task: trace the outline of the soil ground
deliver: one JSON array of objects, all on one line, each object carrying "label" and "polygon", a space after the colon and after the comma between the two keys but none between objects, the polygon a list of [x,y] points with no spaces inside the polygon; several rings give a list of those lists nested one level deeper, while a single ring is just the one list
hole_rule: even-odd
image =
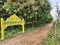
[{"label": "soil ground", "polygon": [[52,23],[48,24],[48,25],[43,27],[36,30],[34,30],[30,32],[20,35],[10,39],[8,39],[4,41],[0,42],[0,45],[45,45],[44,41],[45,41],[48,35],[48,34],[50,31],[52,27]]}]

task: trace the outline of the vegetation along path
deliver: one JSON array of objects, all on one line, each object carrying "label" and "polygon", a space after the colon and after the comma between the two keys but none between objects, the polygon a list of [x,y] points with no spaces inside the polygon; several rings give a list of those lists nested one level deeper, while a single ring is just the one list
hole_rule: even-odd
[{"label": "vegetation along path", "polygon": [[49,24],[46,26],[36,30],[34,30],[30,32],[23,34],[19,36],[13,37],[15,38],[10,39],[0,42],[0,45],[44,45],[44,40],[47,38],[48,34],[50,31],[52,27],[52,23],[50,24]]}]

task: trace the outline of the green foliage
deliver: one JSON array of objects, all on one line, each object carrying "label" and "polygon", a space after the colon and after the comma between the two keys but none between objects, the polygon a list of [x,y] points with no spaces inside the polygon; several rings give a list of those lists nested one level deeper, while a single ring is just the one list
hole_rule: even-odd
[{"label": "green foliage", "polygon": [[[3,17],[5,19],[12,15],[13,14],[15,14],[21,18],[24,18],[27,25],[28,21],[29,23],[33,22],[31,23],[35,25],[33,26],[37,26],[36,27],[41,25],[41,26],[47,23],[51,22],[52,18],[51,20],[51,17],[49,13],[50,9],[49,3],[45,0],[2,0],[6,2],[4,2],[4,5],[2,5],[2,9],[1,7],[2,10],[0,14],[0,17]],[[19,26],[18,25],[19,28],[15,29],[15,27],[11,27],[11,30],[10,28],[6,28],[8,29],[4,32],[6,32],[5,36],[6,34],[6,38],[9,37],[13,37],[19,34],[21,34],[21,31]],[[31,26],[31,25],[27,26],[27,28],[25,25],[25,31],[30,31],[31,30]],[[30,28],[28,28],[29,26],[30,26]],[[9,34],[8,35],[8,33],[9,33]]]},{"label": "green foliage", "polygon": [[[5,40],[8,39],[10,39],[11,38],[19,35],[24,34],[21,29],[21,26],[14,26],[12,27],[8,27],[5,31]],[[29,27],[25,27],[25,33],[29,32],[33,30],[35,30],[41,27],[35,27],[31,28],[29,25]],[[0,33],[0,38],[1,36],[1,31]],[[1,37],[0,40],[1,42]],[[17,27],[18,27],[18,28],[17,29]],[[8,31],[8,29],[9,29],[9,30]]]},{"label": "green foliage", "polygon": [[54,31],[53,30],[55,29],[51,30],[51,32],[50,32],[46,41],[46,45],[55,45],[55,43],[54,39],[55,41],[54,36]]},{"label": "green foliage", "polygon": [[17,11],[16,7],[13,7],[13,5],[8,3],[4,3],[4,6],[2,7],[7,13],[11,15],[11,14],[16,13],[17,13]]},{"label": "green foliage", "polygon": [[46,43],[46,45],[56,45],[54,44],[59,45],[60,45],[60,22],[58,22],[56,29],[57,34],[56,35],[56,42],[55,40],[54,33],[54,29],[52,29],[48,36]]},{"label": "green foliage", "polygon": [[[48,4],[47,0],[12,0],[14,1],[10,0],[6,0],[8,1],[4,3],[3,8],[5,15],[1,14],[4,15],[2,17],[6,18],[10,16],[10,15],[14,14],[18,14],[16,15],[22,18],[24,18],[26,23],[30,22],[34,23],[33,22],[37,24],[38,25],[42,23],[43,24],[50,22],[52,20],[50,14],[49,13],[50,9],[49,2]],[[7,13],[7,17],[5,16]],[[9,1],[10,1],[10,2],[9,3]],[[9,16],[8,16],[8,15],[9,15]]]}]

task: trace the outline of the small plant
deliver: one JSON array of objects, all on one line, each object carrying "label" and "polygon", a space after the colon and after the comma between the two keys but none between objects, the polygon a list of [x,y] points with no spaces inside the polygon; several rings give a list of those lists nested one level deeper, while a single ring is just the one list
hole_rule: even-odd
[{"label": "small plant", "polygon": [[46,45],[60,45],[60,23],[58,22],[56,30],[57,34],[56,35],[56,42],[55,40],[54,33],[54,29],[52,29],[48,36],[46,43]]}]

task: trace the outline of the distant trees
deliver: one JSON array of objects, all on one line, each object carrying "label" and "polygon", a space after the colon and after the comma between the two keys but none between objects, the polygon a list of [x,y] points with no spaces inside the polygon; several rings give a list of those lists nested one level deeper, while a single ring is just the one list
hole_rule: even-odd
[{"label": "distant trees", "polygon": [[50,9],[50,7],[47,1],[45,0],[6,0],[6,2],[4,2],[4,5],[2,7],[4,11],[4,15],[2,13],[2,17],[3,17],[5,16],[3,15],[8,16],[4,18],[8,18],[7,17],[13,14],[17,14],[17,16],[21,17],[19,18],[24,18],[26,22],[32,23],[30,22],[34,23],[34,22],[39,25],[39,24],[44,23],[50,22],[51,20],[50,21],[51,17],[49,13]]}]

